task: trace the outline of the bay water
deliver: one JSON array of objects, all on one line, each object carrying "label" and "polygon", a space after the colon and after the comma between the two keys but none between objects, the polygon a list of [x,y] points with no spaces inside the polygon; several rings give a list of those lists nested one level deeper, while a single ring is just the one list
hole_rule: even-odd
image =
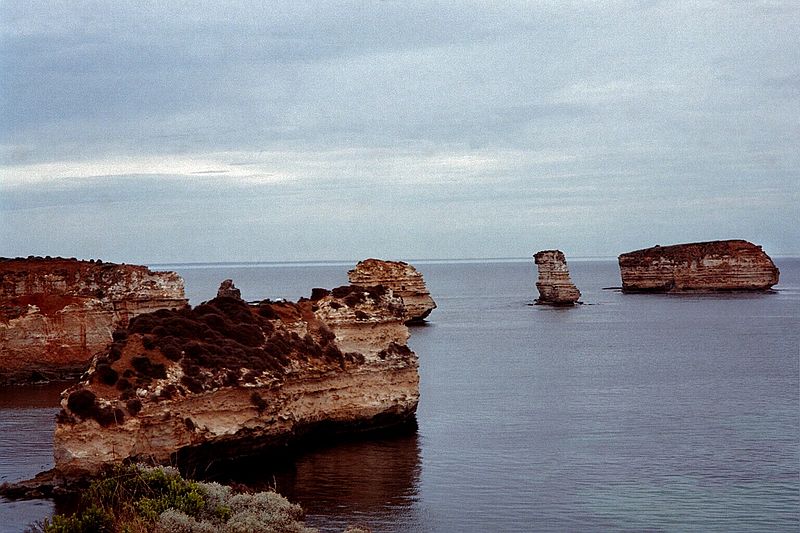
[{"label": "bay water", "polygon": [[[570,261],[570,271],[585,304],[572,308],[534,307],[536,270],[532,261],[415,262],[438,305],[426,324],[411,328],[410,345],[420,357],[421,391],[417,433],[335,443],[321,442],[286,465],[231,473],[245,483],[273,487],[307,509],[307,523],[325,532],[342,530],[347,524],[365,524],[376,532],[657,531],[797,531],[800,527],[800,259],[777,259],[782,279],[772,294],[626,295],[610,287],[621,285],[616,261]],[[52,433],[61,383],[43,386],[9,387],[0,391],[0,482],[23,479],[52,466]],[[311,288],[344,285],[350,263],[305,264],[155,265],[181,273],[193,306],[214,296],[220,281],[231,277],[248,300],[310,296]],[[0,499],[0,531],[19,531],[54,511],[51,501],[10,502]]]}]

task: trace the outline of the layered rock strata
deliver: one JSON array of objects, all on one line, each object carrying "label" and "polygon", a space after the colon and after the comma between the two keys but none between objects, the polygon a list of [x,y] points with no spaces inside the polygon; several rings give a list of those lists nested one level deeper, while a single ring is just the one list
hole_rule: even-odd
[{"label": "layered rock strata", "polygon": [[144,266],[128,265],[57,258],[31,258],[25,259],[0,259],[0,382],[20,381],[80,374],[86,367],[92,355],[106,346],[112,340],[112,333],[116,328],[125,326],[132,317],[161,309],[178,308],[186,305],[183,280],[173,272],[153,272]]},{"label": "layered rock strata", "polygon": [[406,310],[406,320],[410,323],[423,321],[437,306],[427,289],[423,277],[413,266],[401,261],[388,261],[376,259],[367,259],[358,263],[354,269],[348,272],[348,277],[351,284],[367,287],[381,285],[391,290],[395,296],[401,298]]},{"label": "layered rock strata", "polygon": [[743,240],[726,240],[653,247],[626,253],[619,256],[623,292],[766,291],[779,282],[779,271],[769,256],[758,246]]},{"label": "layered rock strata", "polygon": [[310,433],[382,427],[413,422],[420,392],[417,357],[406,345],[408,335],[402,301],[383,287],[343,286],[331,291],[316,289],[312,298],[293,303],[265,301],[253,306],[231,297],[220,297],[190,309],[157,312],[136,317],[105,352],[95,357],[83,381],[64,392],[57,424],[54,449],[56,470],[68,477],[94,473],[104,464],[134,459],[166,463],[196,457],[246,455],[280,446]]},{"label": "layered rock strata", "polygon": [[536,285],[539,292],[539,297],[536,301],[537,304],[543,304],[561,306],[570,306],[578,302],[581,294],[570,278],[564,254],[558,250],[547,250],[537,252],[534,256],[534,261],[538,268],[538,278]]}]

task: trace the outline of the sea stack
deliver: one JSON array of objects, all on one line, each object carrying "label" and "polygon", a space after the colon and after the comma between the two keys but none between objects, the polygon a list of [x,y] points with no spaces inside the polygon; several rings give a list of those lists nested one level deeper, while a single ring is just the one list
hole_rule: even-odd
[{"label": "sea stack", "polygon": [[404,305],[407,323],[421,322],[437,307],[426,287],[423,277],[413,266],[401,261],[388,261],[370,258],[359,262],[354,269],[348,272],[348,277],[351,284],[366,287],[381,285],[391,290],[393,294],[401,299]]},{"label": "sea stack", "polygon": [[538,278],[536,285],[540,295],[535,303],[558,306],[571,306],[578,302],[581,294],[570,278],[564,254],[558,250],[546,250],[537,252],[534,256],[534,261],[538,268]]},{"label": "sea stack", "polygon": [[236,288],[234,282],[230,279],[226,279],[221,283],[219,288],[217,292],[217,297],[228,297],[240,300],[242,299],[240,290]]},{"label": "sea stack", "polygon": [[619,255],[619,263],[622,281],[622,290],[629,293],[644,292],[671,293],[682,292],[754,291],[766,291],[779,282],[779,270],[761,247],[744,240],[724,240],[652,247]]},{"label": "sea stack", "polygon": [[254,306],[232,297],[219,297],[195,307],[172,311],[164,310],[134,318],[124,332],[115,333],[115,342],[94,358],[84,380],[63,393],[55,434],[54,451],[56,471],[69,479],[95,473],[105,465],[130,459],[182,465],[249,455],[281,448],[303,438],[413,424],[419,396],[418,358],[406,345],[409,333],[401,300],[382,287],[343,286],[330,291],[318,289],[296,303],[264,301]]},{"label": "sea stack", "polygon": [[30,257],[26,259],[0,259],[0,383],[77,376],[86,368],[93,354],[104,348],[112,339],[112,331],[125,326],[132,317],[160,309],[175,309],[186,305],[183,280],[175,272],[153,272],[143,266],[121,265],[99,261],[81,261],[74,259]]}]

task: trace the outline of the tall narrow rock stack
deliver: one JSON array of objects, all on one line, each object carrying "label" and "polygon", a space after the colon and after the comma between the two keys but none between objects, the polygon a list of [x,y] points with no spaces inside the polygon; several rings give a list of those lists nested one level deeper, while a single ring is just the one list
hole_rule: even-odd
[{"label": "tall narrow rock stack", "polygon": [[619,260],[623,292],[704,292],[727,291],[766,291],[779,282],[779,271],[769,256],[758,246],[743,240],[725,240],[654,247],[621,254]]},{"label": "tall narrow rock stack", "polygon": [[31,257],[26,259],[0,259],[0,383],[77,375],[85,369],[92,355],[106,346],[112,339],[112,333],[116,328],[125,326],[132,317],[161,309],[179,308],[186,305],[183,280],[175,272],[153,272],[143,266],[118,264],[70,259]]},{"label": "tall narrow rock stack", "polygon": [[533,257],[538,268],[538,278],[536,285],[540,295],[535,303],[561,306],[569,306],[575,304],[579,300],[581,293],[571,281],[564,254],[558,250],[547,250],[538,252]]},{"label": "tall narrow rock stack", "polygon": [[381,285],[391,290],[393,294],[401,299],[405,307],[406,323],[422,322],[437,306],[428,291],[422,276],[413,266],[401,261],[388,261],[370,258],[359,262],[354,269],[348,272],[348,277],[351,284],[366,287]]}]

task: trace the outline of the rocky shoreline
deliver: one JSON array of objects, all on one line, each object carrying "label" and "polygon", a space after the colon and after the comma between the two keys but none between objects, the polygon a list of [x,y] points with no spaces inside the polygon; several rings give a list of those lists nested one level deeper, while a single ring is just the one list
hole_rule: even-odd
[{"label": "rocky shoreline", "polygon": [[[402,298],[376,281],[361,277],[362,285],[313,290],[311,296],[295,302],[277,301],[244,302],[231,279],[223,281],[217,298],[193,308],[185,304],[149,313],[131,314],[116,322],[103,349],[95,354],[79,381],[63,392],[54,438],[55,467],[28,480],[0,485],[0,494],[10,498],[60,497],[78,492],[110,465],[132,462],[179,465],[208,472],[221,465],[254,457],[280,459],[287,451],[365,434],[405,433],[416,430],[416,408],[419,398],[418,358],[406,345],[409,334],[406,322],[420,319],[417,309],[411,317]],[[423,287],[426,316],[435,305],[420,276],[410,265],[387,262],[390,270],[401,264],[403,272],[411,272],[410,287]],[[95,263],[68,261],[71,266],[91,270]],[[414,301],[413,289],[405,288],[405,297]],[[383,262],[371,260],[373,267],[380,268]],[[403,282],[395,271],[395,283]]]},{"label": "rocky shoreline", "polygon": [[[195,480],[185,477],[176,468],[141,464],[109,465],[91,479],[86,479],[79,485],[72,486],[72,490],[81,493],[72,495],[75,500],[75,511],[46,518],[33,529],[45,533],[119,531],[151,531],[156,533],[199,532],[239,533],[243,531],[317,533],[317,529],[305,525],[305,512],[300,505],[292,503],[273,489],[257,492],[206,481]],[[370,533],[370,528],[363,526],[349,525],[344,529],[345,533]],[[58,494],[50,493],[38,495],[51,497]]]},{"label": "rocky shoreline", "polygon": [[[50,497],[73,491],[108,465],[141,461],[158,464],[205,464],[295,448],[311,441],[331,441],[346,435],[415,428],[419,390],[418,357],[407,347],[408,325],[423,320],[436,306],[416,269],[406,263],[365,260],[348,273],[352,284],[334,289],[314,289],[310,297],[294,302],[244,302],[231,279],[224,281],[216,298],[191,309],[185,302],[182,279],[173,273],[154,273],[143,267],[71,260],[34,258],[30,272],[26,273],[17,259],[0,261],[3,302],[2,341],[8,342],[11,322],[18,329],[17,338],[29,323],[38,340],[37,322],[12,322],[33,317],[80,317],[88,322],[70,326],[79,331],[103,331],[108,337],[85,368],[80,382],[64,391],[55,434],[55,468],[27,481],[2,486],[0,492],[8,497]],[[687,292],[732,290],[767,290],[778,281],[778,270],[760,247],[744,241],[715,241],[644,249],[619,256],[624,292]],[[538,252],[540,304],[573,305],[581,295],[570,279],[563,253],[555,249]],[[87,308],[113,311],[100,328]],[[78,352],[84,358],[94,336],[79,334]],[[60,339],[74,339],[59,328]]]},{"label": "rocky shoreline", "polygon": [[228,449],[234,456],[284,444],[321,426],[354,427],[378,427],[406,421],[415,411],[419,397],[417,357],[406,345],[408,335],[402,302],[383,287],[344,286],[330,291],[316,291],[312,299],[301,299],[298,303],[264,301],[254,307],[231,297],[220,297],[191,309],[158,312],[133,319],[127,329],[115,331],[115,342],[96,358],[82,381],[64,392],[55,434],[55,468],[67,475],[92,474],[104,465],[125,460],[147,460],[164,463],[202,448]]}]

